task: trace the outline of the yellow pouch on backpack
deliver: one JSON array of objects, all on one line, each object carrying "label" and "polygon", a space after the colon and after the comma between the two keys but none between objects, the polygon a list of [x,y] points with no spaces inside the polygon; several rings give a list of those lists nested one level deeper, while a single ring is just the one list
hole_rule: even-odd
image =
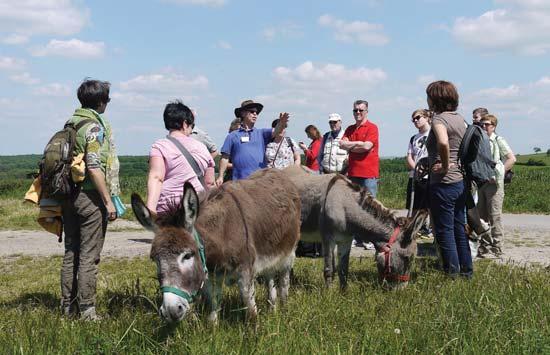
[{"label": "yellow pouch on backpack", "polygon": [[73,161],[71,165],[71,177],[74,183],[81,183],[85,178],[85,173],[86,167],[85,162],[83,159],[84,155],[82,152],[73,158]]}]

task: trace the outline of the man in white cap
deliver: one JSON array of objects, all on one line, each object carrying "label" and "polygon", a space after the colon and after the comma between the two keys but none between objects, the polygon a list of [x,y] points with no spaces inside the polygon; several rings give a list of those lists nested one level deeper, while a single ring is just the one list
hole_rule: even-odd
[{"label": "man in white cap", "polygon": [[337,113],[331,113],[328,119],[330,131],[324,134],[318,159],[321,173],[327,174],[328,173],[345,173],[347,166],[348,152],[340,148],[340,141],[344,133],[342,127],[341,116]]}]

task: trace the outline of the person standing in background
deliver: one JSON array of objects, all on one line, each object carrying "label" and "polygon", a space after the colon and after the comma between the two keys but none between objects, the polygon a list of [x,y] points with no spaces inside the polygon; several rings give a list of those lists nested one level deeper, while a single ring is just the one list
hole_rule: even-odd
[{"label": "person standing in background", "polygon": [[344,134],[344,130],[342,128],[341,116],[335,112],[329,115],[328,120],[330,131],[325,133],[323,137],[320,149],[319,160],[320,169],[321,173],[327,174],[330,173],[339,173],[344,174],[347,172],[348,158],[348,152],[345,150],[340,148],[340,142]]},{"label": "person standing in background", "polygon": [[478,190],[478,200],[477,207],[481,218],[490,223],[491,227],[490,239],[487,233],[480,240],[480,244],[478,250],[478,256],[482,257],[489,253],[491,253],[497,257],[502,255],[502,242],[503,238],[502,215],[502,209],[504,198],[504,177],[506,172],[511,170],[516,161],[516,157],[505,139],[501,136],[497,135],[495,131],[498,124],[498,120],[496,116],[488,114],[483,116],[480,123],[487,133],[490,139],[491,147],[492,159],[496,162],[494,179],[483,184]]},{"label": "person standing in background", "polygon": [[315,172],[319,172],[319,163],[318,159],[322,142],[322,138],[320,133],[316,126],[312,125],[308,125],[305,129],[305,132],[308,138],[312,140],[308,148],[303,142],[299,142],[299,146],[304,152],[306,159],[306,166]]}]

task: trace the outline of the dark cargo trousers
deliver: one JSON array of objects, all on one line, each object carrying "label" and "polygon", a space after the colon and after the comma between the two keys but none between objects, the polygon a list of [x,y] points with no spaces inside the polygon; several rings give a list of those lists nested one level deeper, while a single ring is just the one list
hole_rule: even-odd
[{"label": "dark cargo trousers", "polygon": [[77,300],[81,310],[95,305],[97,275],[100,256],[104,243],[107,225],[107,214],[105,206],[98,192],[94,190],[80,191],[73,197],[62,204],[65,238],[65,252],[61,272],[62,307],[71,307]]}]

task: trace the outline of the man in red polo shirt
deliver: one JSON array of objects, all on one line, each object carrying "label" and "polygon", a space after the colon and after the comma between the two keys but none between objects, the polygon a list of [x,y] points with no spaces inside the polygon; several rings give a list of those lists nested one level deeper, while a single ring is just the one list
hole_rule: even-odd
[{"label": "man in red polo shirt", "polygon": [[[349,151],[348,166],[348,177],[355,183],[366,188],[374,198],[377,194],[377,190],[379,174],[379,140],[378,127],[367,119],[368,109],[368,102],[364,100],[356,100],[353,105],[353,113],[356,123],[353,125],[348,126],[340,142],[340,148]],[[375,249],[371,242],[363,245],[361,241],[357,239],[356,246],[364,246],[366,249]]]},{"label": "man in red polo shirt", "polygon": [[349,160],[348,175],[352,181],[364,187],[366,187],[373,197],[376,197],[379,174],[379,140],[378,127],[367,119],[368,109],[368,102],[364,100],[358,100],[354,102],[353,113],[356,123],[347,128],[340,143],[340,147],[349,152]]}]

